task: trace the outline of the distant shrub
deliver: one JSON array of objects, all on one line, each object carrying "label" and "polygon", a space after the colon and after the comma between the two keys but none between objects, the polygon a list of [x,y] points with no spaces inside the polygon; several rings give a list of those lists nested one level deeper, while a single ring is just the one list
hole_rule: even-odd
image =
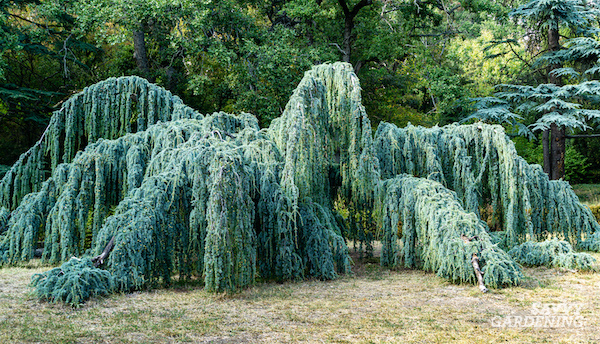
[{"label": "distant shrub", "polygon": [[588,180],[588,169],[590,165],[588,162],[587,158],[578,151],[572,146],[566,147],[565,162],[565,180],[566,180],[573,184],[583,183]]},{"label": "distant shrub", "polygon": [[591,206],[590,207],[590,208],[597,221],[600,223],[600,204],[595,205]]}]

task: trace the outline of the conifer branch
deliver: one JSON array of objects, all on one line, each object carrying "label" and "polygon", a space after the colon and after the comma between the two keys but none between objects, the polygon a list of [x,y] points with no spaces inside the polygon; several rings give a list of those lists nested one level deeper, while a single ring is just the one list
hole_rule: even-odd
[{"label": "conifer branch", "polygon": [[[523,277],[518,263],[497,245],[509,247],[552,233],[582,247],[600,250],[600,225],[565,182],[550,181],[537,165],[528,165],[517,153],[501,127],[484,124],[427,128],[409,126],[404,129],[382,122],[374,136],[361,99],[360,83],[350,64],[339,63],[317,66],[305,74],[281,116],[261,131],[254,115],[217,113],[203,117],[167,91],[136,77],[110,79],[87,88],[64,103],[55,113],[43,139],[0,181],[0,227],[6,228],[0,243],[0,264],[12,264],[32,258],[37,238],[44,237],[43,261],[64,264],[59,268],[36,276],[32,282],[40,298],[51,298],[59,292],[63,301],[77,304],[92,296],[170,283],[173,277],[203,276],[207,291],[232,291],[254,284],[258,275],[266,279],[293,280],[310,277],[327,280],[350,271],[351,262],[340,222],[333,209],[332,190],[342,197],[360,219],[355,238],[366,238],[365,223],[374,220],[382,237],[381,265],[421,267],[456,282],[480,283],[494,288],[518,284]],[[489,204],[504,229],[502,236],[492,231],[474,214]],[[69,259],[89,250],[103,253],[93,258]],[[111,258],[106,270],[97,268]],[[50,172],[42,171],[48,159]]]}]

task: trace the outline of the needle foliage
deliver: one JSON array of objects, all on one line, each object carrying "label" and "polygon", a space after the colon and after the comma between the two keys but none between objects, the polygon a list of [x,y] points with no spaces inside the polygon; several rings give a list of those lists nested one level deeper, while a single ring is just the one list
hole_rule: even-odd
[{"label": "needle foliage", "polygon": [[[374,135],[361,102],[359,82],[350,65],[337,63],[318,66],[307,72],[290,99],[281,117],[274,120],[269,128],[260,129],[254,115],[217,113],[203,116],[182,104],[177,97],[136,77],[112,79],[90,87],[67,102],[54,116],[43,138],[16,163],[0,184],[0,264],[9,265],[34,258],[35,249],[43,248],[42,260],[63,266],[33,277],[32,285],[40,298],[77,304],[94,295],[168,285],[176,275],[178,279],[202,278],[207,291],[234,291],[262,280],[332,279],[350,271],[352,265],[344,235],[350,221],[336,213],[333,200],[340,199],[353,211],[374,219],[384,246],[381,259],[383,266],[407,266],[430,270],[457,283],[477,281],[470,260],[477,254],[487,283],[491,288],[518,284],[522,277],[519,265],[503,250],[549,233],[566,237],[572,242],[595,246],[598,225],[588,209],[579,204],[567,183],[549,182],[539,167],[527,165],[517,154],[500,127],[481,124],[428,129],[413,127],[402,129],[383,123]],[[484,205],[492,205],[504,231],[502,235],[492,232],[477,215]],[[115,245],[101,267],[93,267],[89,257],[99,255],[112,239]]]},{"label": "needle foliage", "polygon": [[590,270],[595,260],[592,256],[586,253],[576,253],[568,242],[560,240],[554,239],[538,242],[526,242],[512,248],[509,253],[517,261],[522,264],[530,266],[536,266],[543,265],[551,267],[560,267],[570,269]]},{"label": "needle foliage", "polygon": [[563,237],[573,245],[581,245],[600,229],[589,208],[580,203],[569,184],[563,181],[550,181],[539,165],[531,165],[517,155],[514,145],[505,134],[502,127],[476,123],[471,125],[451,125],[443,127],[426,128],[410,126],[401,129],[389,124],[380,125],[376,134],[375,147],[383,178],[389,178],[402,173],[437,181],[455,192],[465,210],[480,215],[490,205],[493,212],[487,216],[503,231],[496,234],[503,248],[510,248],[529,240],[545,240],[548,235]]}]

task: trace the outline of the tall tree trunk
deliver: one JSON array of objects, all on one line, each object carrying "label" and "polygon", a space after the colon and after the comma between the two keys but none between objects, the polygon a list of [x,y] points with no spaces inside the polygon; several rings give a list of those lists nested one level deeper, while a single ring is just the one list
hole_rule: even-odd
[{"label": "tall tree trunk", "polygon": [[551,158],[550,141],[550,129],[544,129],[542,138],[543,144],[543,165],[544,171],[550,178],[552,174]]},{"label": "tall tree trunk", "polygon": [[552,138],[551,143],[551,169],[552,167],[551,176],[551,180],[556,180],[564,178],[565,173],[564,162],[566,149],[565,144],[565,131],[564,127],[560,127],[555,124],[551,124],[551,134]]},{"label": "tall tree trunk", "polygon": [[350,63],[351,59],[353,40],[353,36],[354,20],[361,9],[367,6],[372,4],[372,0],[361,0],[351,9],[349,8],[346,0],[337,0],[342,9],[344,16],[344,27],[343,40],[342,44],[343,46],[342,57],[342,61]]},{"label": "tall tree trunk", "polygon": [[134,56],[138,68],[142,73],[145,78],[149,78],[150,71],[149,66],[145,41],[145,32],[141,28],[133,31],[134,51]]},{"label": "tall tree trunk", "polygon": [[[564,126],[559,126],[555,124],[552,124],[550,129],[544,131],[544,171],[548,173],[550,179],[555,180],[563,178],[565,173],[564,166],[564,161],[566,150],[566,138]],[[558,23],[556,28],[550,28],[548,31],[548,47],[550,51],[560,51]],[[555,69],[560,68],[561,64],[551,64],[548,69],[548,83],[554,84],[561,87],[560,79],[550,72]],[[550,133],[550,141],[549,145],[547,140],[548,130]]]},{"label": "tall tree trunk", "polygon": [[354,25],[354,23],[353,18],[347,17],[345,19],[345,23],[343,41],[343,53],[342,60],[345,62],[350,63],[351,52],[352,46],[352,32]]}]

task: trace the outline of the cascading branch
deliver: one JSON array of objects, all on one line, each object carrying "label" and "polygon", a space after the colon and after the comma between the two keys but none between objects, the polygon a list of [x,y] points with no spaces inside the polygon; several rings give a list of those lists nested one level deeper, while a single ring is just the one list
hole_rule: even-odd
[{"label": "cascading branch", "polygon": [[[352,210],[375,216],[383,244],[382,265],[415,267],[431,270],[452,281],[473,283],[478,277],[494,288],[518,283],[522,277],[519,265],[497,245],[487,225],[476,216],[480,207],[491,204],[505,229],[501,244],[507,249],[524,240],[550,234],[560,235],[589,248],[599,247],[596,222],[580,204],[567,204],[575,198],[567,183],[549,182],[542,172],[519,158],[500,128],[486,125],[401,129],[382,123],[374,137],[361,100],[359,83],[349,64],[336,63],[318,66],[307,72],[282,114],[269,128],[260,130],[255,116],[218,113],[204,117],[184,105],[177,97],[136,77],[113,79],[91,86],[69,100],[53,117],[45,135],[15,165],[0,183],[0,264],[11,265],[34,258],[35,250],[43,248],[42,260],[63,266],[35,276],[31,282],[40,298],[77,304],[92,296],[169,284],[174,275],[184,280],[193,276],[203,277],[207,291],[230,291],[250,285],[258,279],[292,280],[310,277],[329,280],[350,271],[351,261],[343,234],[344,220],[334,211],[333,200],[340,196]],[[555,222],[568,222],[570,229]],[[484,276],[477,275],[480,263]],[[544,201],[551,194],[555,202]]]},{"label": "cascading branch", "polygon": [[71,162],[77,152],[83,150],[87,145],[101,139],[115,139],[127,133],[146,130],[150,126],[160,121],[164,122],[184,118],[203,118],[201,114],[184,105],[180,98],[172,95],[169,91],[150,83],[144,79],[135,76],[129,77],[111,78],[88,87],[81,92],[69,98],[58,111],[54,113],[47,128],[39,141],[16,162],[0,182],[0,206],[13,211],[18,206],[25,195],[40,190],[40,186],[61,163]]},{"label": "cascading branch", "polygon": [[[456,194],[435,181],[406,175],[400,175],[382,182],[378,187],[377,210],[379,226],[382,230],[382,247],[381,264],[387,266],[396,266],[402,264],[412,268],[416,267],[435,272],[440,276],[459,283],[473,283],[477,281],[472,265],[473,254],[477,256],[484,265],[483,271],[485,284],[494,288],[519,284],[523,276],[520,267],[507,253],[493,244],[486,225],[473,213],[467,213],[463,208]],[[398,232],[401,232],[401,239],[398,244]]]},{"label": "cascading branch", "polygon": [[522,158],[517,155],[514,145],[505,134],[502,127],[477,123],[470,125],[451,125],[444,127],[425,128],[412,126],[401,128],[385,123],[380,125],[375,136],[375,149],[383,178],[389,178],[402,173],[434,180],[455,191],[465,210],[477,214],[489,207],[494,210],[488,215],[490,223],[504,230],[496,234],[502,247],[509,249],[528,240],[543,240],[550,236],[560,236],[574,245],[589,249],[598,248],[598,241],[594,234],[599,232],[600,226],[587,206],[582,205],[566,181],[550,181],[539,165],[530,165]]},{"label": "cascading branch", "polygon": [[586,253],[578,253],[574,252],[571,245],[568,242],[555,239],[539,242],[526,242],[512,248],[509,253],[515,260],[524,265],[535,266],[543,265],[553,267],[560,267],[570,269],[590,270],[595,259],[590,255]]}]

